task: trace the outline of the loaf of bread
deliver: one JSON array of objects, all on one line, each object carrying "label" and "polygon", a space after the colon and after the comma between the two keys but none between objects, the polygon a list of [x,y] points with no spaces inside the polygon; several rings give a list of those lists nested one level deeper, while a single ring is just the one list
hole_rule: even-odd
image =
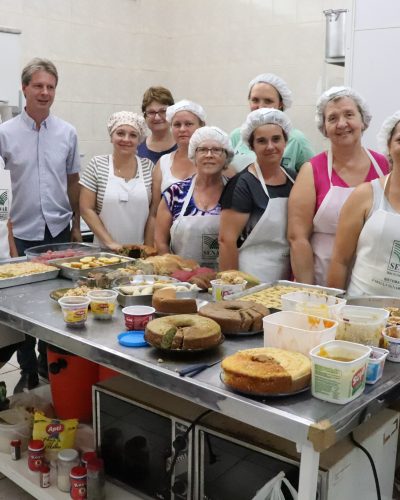
[{"label": "loaf of bread", "polygon": [[154,291],[152,298],[152,305],[156,310],[157,312],[166,313],[182,314],[185,313],[197,313],[197,304],[195,299],[191,298],[177,298],[177,292],[175,287],[167,287]]}]

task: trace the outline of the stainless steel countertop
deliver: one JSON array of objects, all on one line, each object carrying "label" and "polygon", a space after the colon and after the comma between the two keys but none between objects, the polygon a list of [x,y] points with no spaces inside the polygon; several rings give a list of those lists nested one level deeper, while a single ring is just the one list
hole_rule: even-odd
[{"label": "stainless steel countertop", "polygon": [[[374,385],[367,387],[364,394],[347,405],[337,405],[313,398],[310,391],[297,395],[281,398],[250,398],[236,394],[226,388],[220,379],[220,368],[218,364],[191,378],[178,376],[176,369],[195,363],[216,361],[240,349],[263,346],[263,335],[226,339],[224,343],[214,350],[193,354],[183,353],[171,354],[159,351],[151,347],[127,348],[118,344],[117,335],[125,330],[123,316],[119,306],[112,321],[95,321],[90,313],[85,328],[77,330],[65,327],[59,305],[48,296],[52,290],[71,286],[71,280],[55,279],[47,281],[7,288],[0,291],[0,323],[32,335],[49,343],[91,360],[116,369],[125,374],[253,426],[298,443],[306,443],[311,427],[319,429],[319,423],[325,421],[327,428],[336,432],[334,439],[338,440],[345,436],[363,420],[400,396],[400,366],[387,360],[382,379]],[[331,439],[328,444],[319,445],[322,449],[333,444]]]}]

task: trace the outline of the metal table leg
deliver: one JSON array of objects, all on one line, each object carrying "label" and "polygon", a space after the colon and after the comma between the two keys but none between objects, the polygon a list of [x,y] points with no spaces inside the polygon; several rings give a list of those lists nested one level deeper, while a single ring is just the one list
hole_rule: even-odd
[{"label": "metal table leg", "polygon": [[298,496],[298,500],[314,500],[316,497],[320,454],[314,450],[312,443],[306,443],[298,446],[298,450],[301,454],[299,483]]}]

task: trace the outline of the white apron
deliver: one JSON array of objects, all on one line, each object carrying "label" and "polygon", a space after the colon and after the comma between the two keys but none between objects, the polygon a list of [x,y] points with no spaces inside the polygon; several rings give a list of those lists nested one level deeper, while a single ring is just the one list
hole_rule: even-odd
[{"label": "white apron", "polygon": [[173,223],[170,232],[171,240],[170,245],[172,253],[187,259],[192,259],[198,262],[202,266],[214,268],[218,267],[219,248],[218,243],[218,239],[220,220],[220,215],[204,214],[206,215],[184,215],[187,207],[193,194],[196,180],[196,174],[192,181],[188,192],[186,196],[180,213]]},{"label": "white apron", "polygon": [[[111,236],[117,243],[124,244],[133,243],[138,244],[142,244],[144,240],[144,231],[149,213],[149,200],[144,180],[142,167],[140,159],[136,156],[139,177],[125,181],[123,178],[115,176],[112,155],[109,156],[109,173],[108,180],[104,196],[102,209],[99,216],[105,227]],[[94,243],[104,245],[95,235]]]},{"label": "white apron", "polygon": [[356,254],[356,259],[353,268],[350,283],[348,289],[348,295],[369,295],[400,296],[400,214],[389,212],[384,209],[385,191],[389,177],[387,177],[378,208],[367,220],[360,234]]},{"label": "white apron", "polygon": [[[255,226],[239,250],[239,270],[253,275],[263,282],[270,282],[282,279],[288,279],[290,276],[289,244],[286,236],[287,228],[288,198],[270,198],[261,170],[257,162],[254,162],[255,167],[258,179],[263,189],[269,200],[264,213]],[[282,170],[293,183],[294,181],[282,167]]]},{"label": "white apron", "polygon": [[6,258],[10,258],[9,248],[8,231],[7,223],[9,218],[12,200],[11,181],[10,176],[10,172],[2,167],[2,161],[0,167],[0,258],[4,259]]},{"label": "white apron", "polygon": [[[344,187],[332,185],[332,173],[333,167],[332,154],[331,150],[328,150],[328,158],[327,164],[330,187],[325,197],[315,215],[313,221],[313,233],[311,237],[311,245],[313,249],[314,257],[314,274],[315,284],[319,285],[326,286],[327,273],[332,254],[337,227],[340,212],[349,195],[354,191],[355,187]],[[365,151],[379,176],[381,178],[384,174],[374,158],[366,148]]]}]

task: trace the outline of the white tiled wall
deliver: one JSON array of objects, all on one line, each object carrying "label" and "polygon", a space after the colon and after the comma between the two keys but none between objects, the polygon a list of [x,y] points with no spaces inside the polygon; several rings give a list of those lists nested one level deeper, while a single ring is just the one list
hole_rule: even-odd
[{"label": "white tiled wall", "polygon": [[101,154],[109,151],[106,121],[110,113],[120,109],[139,111],[143,92],[148,86],[160,84],[170,87],[176,99],[189,98],[199,102],[206,108],[209,123],[216,124],[229,131],[241,124],[247,113],[247,86],[250,79],[261,72],[275,72],[286,80],[293,92],[295,103],[289,113],[296,127],[304,131],[318,151],[323,147],[323,141],[314,124],[314,108],[317,97],[326,87],[343,82],[343,68],[324,64],[325,19],[322,10],[329,8],[349,8],[352,0],[76,0],[0,0],[1,25],[22,29],[22,65],[35,56],[49,57],[57,66],[61,76],[53,111],[75,125],[79,133],[80,149],[85,155],[84,164],[95,154]]}]

